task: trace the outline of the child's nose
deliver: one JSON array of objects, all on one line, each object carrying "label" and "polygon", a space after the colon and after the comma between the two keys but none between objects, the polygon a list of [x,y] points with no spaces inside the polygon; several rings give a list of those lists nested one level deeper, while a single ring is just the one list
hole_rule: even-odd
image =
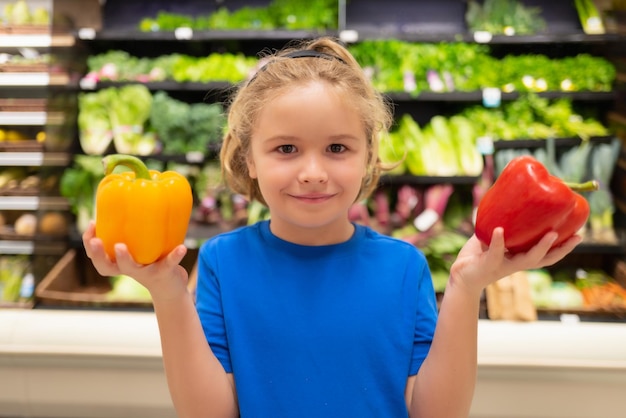
[{"label": "child's nose", "polygon": [[301,170],[300,171],[298,181],[306,183],[322,183],[328,181],[328,175],[325,167],[320,158],[316,156],[310,156],[305,159]]}]

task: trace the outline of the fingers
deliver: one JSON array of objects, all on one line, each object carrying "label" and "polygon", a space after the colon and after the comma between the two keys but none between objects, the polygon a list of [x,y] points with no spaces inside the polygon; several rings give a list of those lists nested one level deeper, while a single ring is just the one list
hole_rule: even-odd
[{"label": "fingers", "polygon": [[179,245],[171,251],[165,259],[165,263],[170,267],[178,266],[182,261],[187,252],[187,248],[183,245]]},{"label": "fingers", "polygon": [[550,231],[543,236],[540,241],[529,250],[527,254],[531,260],[536,260],[538,261],[544,259],[546,255],[550,250],[551,247],[558,238],[558,232]]},{"label": "fingers", "polygon": [[119,267],[121,271],[131,271],[138,268],[142,267],[142,265],[136,262],[128,250],[127,246],[122,243],[115,243],[114,247],[116,262]]},{"label": "fingers", "polygon": [[502,227],[497,227],[493,229],[491,241],[489,247],[490,250],[495,250],[499,252],[503,252],[506,251],[505,244],[504,235],[504,231]]},{"label": "fingers", "polygon": [[543,260],[543,266],[548,266],[553,264],[559,261],[569,254],[582,240],[582,237],[578,235],[574,235],[557,247],[550,250],[545,256]]}]

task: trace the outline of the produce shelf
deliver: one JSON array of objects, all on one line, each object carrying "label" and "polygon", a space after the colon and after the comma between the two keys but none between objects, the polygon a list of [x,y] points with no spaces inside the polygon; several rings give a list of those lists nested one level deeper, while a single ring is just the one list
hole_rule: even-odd
[{"label": "produce shelf", "polygon": [[[154,82],[140,83],[146,86],[149,90],[154,91],[164,90],[165,91],[204,91],[225,90],[230,88],[234,85],[228,82],[207,82],[209,83],[191,82],[161,81],[163,82]],[[118,87],[131,84],[137,84],[140,82],[132,81],[109,81],[93,82],[87,79],[82,79],[79,84],[82,90],[97,90],[112,87]]]},{"label": "produce shelf", "polygon": [[[415,95],[405,92],[389,92],[384,94],[393,100],[405,102],[408,101],[444,102],[479,102],[483,100],[484,91],[459,92],[461,91],[451,92],[439,92],[425,91]],[[616,99],[618,94],[616,91],[599,91],[597,92],[591,91],[564,92],[560,91],[535,92],[537,96],[549,99],[566,98],[577,101],[612,101]],[[525,93],[513,92],[509,93],[501,92],[501,101],[512,101],[521,97]]]},{"label": "produce shelf", "polygon": [[33,152],[0,152],[0,166],[66,166],[71,160],[70,155],[66,153],[55,153]]},{"label": "produce shelf", "polygon": [[0,196],[0,210],[65,210],[69,208],[68,200],[63,197],[49,196],[51,197],[29,196]]},{"label": "produce shelf", "polygon": [[387,186],[392,185],[431,185],[447,183],[455,185],[470,185],[474,184],[479,180],[480,176],[424,176],[402,175],[383,175],[380,180],[381,185]]},{"label": "produce shelf", "polygon": [[65,118],[62,112],[56,112],[34,111],[30,112],[26,111],[24,112],[14,111],[16,112],[8,111],[0,111],[0,125],[5,125],[10,126],[14,125],[29,126],[42,126],[48,124],[62,124]]},{"label": "produce shelf", "polygon": [[[496,150],[508,149],[535,148],[545,148],[547,144],[547,139],[517,139],[513,140],[498,140],[493,142],[494,148]],[[554,139],[554,145],[557,147],[572,147],[579,146],[583,140],[578,137],[576,138],[558,138]],[[604,136],[600,137],[591,137],[590,140],[593,143],[609,143],[613,141],[614,137],[612,136]]]},{"label": "produce shelf", "polygon": [[91,33],[79,32],[75,35],[80,39],[87,41],[93,40],[98,41],[102,40],[107,41],[141,41],[145,42],[156,41],[223,41],[234,40],[241,41],[250,40],[255,41],[266,40],[289,41],[295,39],[309,39],[325,35],[330,36],[338,36],[337,31],[331,31],[283,30],[279,29],[273,30],[228,30],[194,31],[189,28],[180,28],[176,31],[165,31],[143,32],[132,29],[125,29],[103,30]]},{"label": "produce shelf", "polygon": [[35,86],[64,85],[69,82],[69,76],[65,74],[35,73],[37,72],[0,72],[0,86],[18,86],[22,87]]},{"label": "produce shelf", "polygon": [[60,47],[72,47],[75,43],[75,36],[71,34],[63,35],[37,34],[25,34],[21,35],[0,35],[0,46],[3,48],[13,48],[28,47],[37,48]]},{"label": "produce shelf", "polygon": [[505,35],[487,35],[479,33],[469,33],[465,32],[459,33],[429,33],[426,28],[402,29],[404,28],[389,29],[354,28],[349,32],[340,33],[339,37],[343,39],[351,39],[355,37],[360,41],[367,40],[377,40],[392,39],[410,42],[423,42],[427,43],[440,42],[456,42],[479,43],[497,45],[518,45],[541,44],[552,44],[556,43],[567,44],[626,43],[626,35],[615,33],[592,35],[581,33],[565,33],[509,36]]}]

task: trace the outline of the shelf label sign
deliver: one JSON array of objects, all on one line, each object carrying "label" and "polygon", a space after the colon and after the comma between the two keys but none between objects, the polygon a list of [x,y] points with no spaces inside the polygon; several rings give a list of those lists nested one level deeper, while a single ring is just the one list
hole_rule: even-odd
[{"label": "shelf label sign", "polygon": [[187,27],[180,27],[176,29],[175,28],[174,35],[177,40],[189,40],[193,38],[193,31],[191,28]]},{"label": "shelf label sign", "polygon": [[483,155],[490,155],[494,153],[494,147],[493,138],[489,136],[481,136],[477,138],[476,143],[477,148],[479,152]]},{"label": "shelf label sign", "polygon": [[347,43],[353,43],[357,42],[359,38],[359,33],[355,30],[343,30],[339,33],[339,37],[342,42]]},{"label": "shelf label sign", "polygon": [[485,88],[482,93],[482,97],[483,105],[488,108],[498,108],[501,104],[501,90],[498,88]]},{"label": "shelf label sign", "polygon": [[493,36],[490,32],[486,31],[477,31],[473,33],[474,41],[477,43],[488,43],[492,41]]},{"label": "shelf label sign", "polygon": [[78,31],[78,35],[79,39],[86,40],[92,40],[96,37],[96,32],[94,28],[80,28]]}]

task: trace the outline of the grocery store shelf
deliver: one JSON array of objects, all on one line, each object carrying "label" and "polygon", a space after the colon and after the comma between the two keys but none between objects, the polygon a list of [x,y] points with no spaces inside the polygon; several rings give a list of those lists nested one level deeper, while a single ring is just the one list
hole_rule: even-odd
[{"label": "grocery store shelf", "polygon": [[0,86],[18,86],[22,87],[37,86],[64,85],[69,82],[69,76],[66,74],[55,74],[31,72],[0,72]]},{"label": "grocery store shelf", "polygon": [[32,241],[12,240],[0,240],[0,254],[10,254],[14,255],[19,254],[32,254],[34,251],[34,244]]},{"label": "grocery store shelf", "polygon": [[337,36],[337,31],[322,32],[303,30],[218,30],[194,31],[188,28],[180,28],[175,31],[163,31],[143,32],[134,30],[111,28],[112,29],[95,32],[77,32],[77,38],[87,41],[96,40],[116,41],[114,40],[129,41],[206,41],[229,40],[282,40],[289,41],[293,39],[303,39],[312,38],[324,35]]},{"label": "grocery store shelf", "polygon": [[[11,416],[104,418],[119,417],[175,417],[163,371],[159,336],[155,317],[152,311],[122,311],[74,309],[0,309],[0,410]],[[479,324],[478,353],[478,381],[471,417],[528,418],[588,418],[592,417],[619,418],[626,377],[626,324],[601,324],[569,323],[553,321],[522,323],[481,320]]]},{"label": "grocery store shelf", "polygon": [[74,35],[31,34],[24,34],[22,35],[0,35],[0,47],[5,48],[11,48],[28,47],[37,48],[60,47],[72,47],[75,43],[75,39]]},{"label": "grocery store shelf", "polygon": [[38,237],[29,237],[34,239],[32,240],[28,240],[26,235],[23,240],[0,240],[0,254],[7,255],[15,255],[22,254],[29,255],[33,254],[42,255],[50,255],[59,256],[64,254],[67,249],[67,245],[65,241],[59,240],[56,241],[48,239],[42,240],[35,239]]},{"label": "grocery store shelf", "polygon": [[66,210],[69,208],[69,204],[66,198],[53,196],[48,197],[46,196],[0,196],[0,210],[36,210],[40,209],[45,210]]},{"label": "grocery store shelf", "polygon": [[[493,142],[494,150],[509,149],[545,148],[548,140],[546,139],[517,139],[513,140],[498,140]],[[554,145],[557,147],[575,147],[580,145],[584,141],[579,137],[577,138],[554,138]],[[590,142],[595,144],[600,143],[610,143],[616,138],[613,136],[602,136],[600,137],[593,137],[589,138]]]},{"label": "grocery store shelf", "polygon": [[425,176],[403,175],[383,175],[380,180],[381,184],[386,186],[393,185],[429,185],[442,184],[465,185],[471,185],[476,183],[480,178],[480,176]]},{"label": "grocery store shelf", "polygon": [[42,126],[48,124],[61,124],[65,118],[62,113],[40,111],[24,112],[15,112],[7,111],[5,112],[0,112],[0,125],[12,125],[35,126]]},{"label": "grocery store shelf", "polygon": [[56,153],[34,152],[0,152],[0,166],[28,166],[32,167],[39,166],[66,166],[70,161],[70,155],[66,153]]},{"label": "grocery store shelf", "polygon": [[[483,91],[461,92],[462,91],[448,92],[437,92],[425,91],[416,95],[404,92],[394,92],[386,93],[386,96],[395,101],[413,101],[456,102],[481,102],[484,97]],[[534,93],[538,96],[549,99],[566,98],[577,101],[612,101],[617,99],[618,93],[614,91],[607,92],[601,91],[580,91],[574,92],[552,91]],[[514,101],[521,97],[524,93],[515,92],[507,93],[502,92],[500,98],[503,101]]]},{"label": "grocery store shelf", "polygon": [[[187,82],[163,81],[161,82],[154,82],[140,83],[142,84],[152,91],[157,91],[161,90],[168,91],[194,91],[205,92],[211,90],[224,90],[232,88],[233,84],[226,82],[210,82],[206,83],[196,82]],[[130,84],[138,84],[134,81],[121,81],[117,82],[109,81],[96,82],[86,79],[82,79],[79,83],[80,88],[83,90],[94,90],[112,87],[118,87]]]},{"label": "grocery store shelf", "polygon": [[568,33],[551,33],[531,35],[517,35],[513,36],[501,35],[494,35],[482,33],[433,32],[430,24],[422,27],[416,25],[404,27],[388,27],[381,28],[352,26],[338,35],[343,39],[374,40],[392,39],[413,42],[459,42],[478,43],[498,45],[518,45],[566,43],[585,43],[589,44],[598,43],[618,43],[626,41],[626,35],[622,34],[612,33],[593,35],[589,35],[582,32]]}]

